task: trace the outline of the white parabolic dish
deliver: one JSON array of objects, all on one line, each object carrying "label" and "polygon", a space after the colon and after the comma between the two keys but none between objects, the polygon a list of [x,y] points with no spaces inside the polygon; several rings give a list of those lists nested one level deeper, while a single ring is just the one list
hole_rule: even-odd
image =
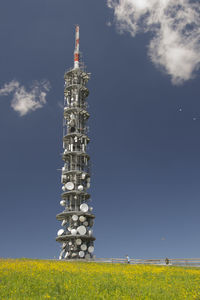
[{"label": "white parabolic dish", "polygon": [[82,242],[81,239],[76,239],[76,243],[77,245],[81,245]]},{"label": "white parabolic dish", "polygon": [[76,235],[77,234],[77,230],[76,229],[72,229],[71,232],[72,235]]},{"label": "white parabolic dish", "polygon": [[88,251],[89,253],[93,253],[94,251],[94,247],[93,246],[89,246]]},{"label": "white parabolic dish", "polygon": [[66,205],[66,201],[65,200],[61,200],[60,203],[61,206],[65,206]]},{"label": "white parabolic dish", "polygon": [[63,220],[61,225],[63,226],[67,224],[67,220]]},{"label": "white parabolic dish", "polygon": [[65,187],[69,190],[73,190],[74,188],[74,183],[72,182],[67,182],[65,185]]},{"label": "white parabolic dish", "polygon": [[83,191],[83,186],[81,185],[79,185],[78,188],[79,191]]},{"label": "white parabolic dish", "polygon": [[72,218],[73,221],[77,221],[78,220],[78,216],[77,215],[73,215]]},{"label": "white parabolic dish", "polygon": [[81,178],[84,179],[85,179],[86,175],[85,173],[82,173]]},{"label": "white parabolic dish", "polygon": [[57,235],[60,236],[64,233],[64,229],[60,229],[59,231],[58,229]]},{"label": "white parabolic dish", "polygon": [[84,251],[79,251],[79,255],[80,257],[84,257],[85,254]]},{"label": "white parabolic dish", "polygon": [[86,244],[82,244],[81,246],[81,250],[85,251],[87,248]]},{"label": "white parabolic dish", "polygon": [[66,252],[65,257],[66,259],[68,257],[69,253],[70,252]]},{"label": "white parabolic dish", "polygon": [[88,232],[89,236],[91,236],[93,232],[93,230],[91,228]]},{"label": "white parabolic dish", "polygon": [[80,216],[79,218],[80,222],[84,222],[86,218],[84,216]]},{"label": "white parabolic dish", "polygon": [[80,235],[85,235],[86,233],[86,227],[81,225],[81,226],[78,227],[77,230]]},{"label": "white parabolic dish", "polygon": [[84,203],[80,205],[80,210],[83,212],[87,212],[88,210],[88,205],[85,203]]}]

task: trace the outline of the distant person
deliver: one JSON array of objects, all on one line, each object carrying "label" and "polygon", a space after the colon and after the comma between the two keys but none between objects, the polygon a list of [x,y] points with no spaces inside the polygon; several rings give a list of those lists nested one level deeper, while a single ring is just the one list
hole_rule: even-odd
[{"label": "distant person", "polygon": [[169,263],[169,260],[166,256],[165,261],[166,265],[170,264]]},{"label": "distant person", "polygon": [[126,256],[126,259],[128,264],[130,264],[130,258],[127,254]]}]

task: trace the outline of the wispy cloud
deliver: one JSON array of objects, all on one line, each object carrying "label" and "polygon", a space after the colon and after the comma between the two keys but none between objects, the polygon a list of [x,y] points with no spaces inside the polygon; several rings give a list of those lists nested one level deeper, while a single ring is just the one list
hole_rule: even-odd
[{"label": "wispy cloud", "polygon": [[194,77],[195,73],[200,68],[200,9],[199,0],[107,0],[108,6],[114,10],[115,20],[118,28],[121,33],[128,31],[133,37],[140,32],[152,32],[153,34],[148,47],[148,54],[152,61],[155,65],[162,68],[166,73],[170,75],[173,84],[180,84]]},{"label": "wispy cloud", "polygon": [[15,111],[19,113],[20,116],[23,116],[30,112],[31,112],[43,107],[46,103],[46,97],[47,93],[50,89],[50,83],[46,80],[40,81],[42,82],[35,81],[32,85],[28,90],[16,80],[12,80],[11,82],[4,84],[4,85],[0,90],[0,96],[6,96],[11,95],[12,97],[11,102],[11,106]]}]

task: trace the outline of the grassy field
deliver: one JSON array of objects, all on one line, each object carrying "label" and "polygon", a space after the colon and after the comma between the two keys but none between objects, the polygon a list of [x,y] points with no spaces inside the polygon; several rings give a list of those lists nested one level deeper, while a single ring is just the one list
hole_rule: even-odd
[{"label": "grassy field", "polygon": [[200,299],[200,269],[194,268],[189,268],[165,266],[153,266],[118,264],[104,264],[77,262],[50,261],[23,259],[0,259],[0,299],[22,299],[26,300],[31,299],[74,299],[78,300],[97,299],[156,299],[160,300],[169,299],[181,300],[186,299]]}]

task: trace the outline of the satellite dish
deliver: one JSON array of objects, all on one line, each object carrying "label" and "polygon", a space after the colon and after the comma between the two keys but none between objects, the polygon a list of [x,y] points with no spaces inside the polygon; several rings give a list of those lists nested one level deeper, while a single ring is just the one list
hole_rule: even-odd
[{"label": "satellite dish", "polygon": [[67,245],[67,243],[63,243],[62,248],[63,250]]},{"label": "satellite dish", "polygon": [[86,221],[82,224],[87,227],[88,226],[88,222]]},{"label": "satellite dish", "polygon": [[61,225],[63,226],[67,224],[67,220],[63,220]]},{"label": "satellite dish", "polygon": [[90,207],[89,210],[92,211],[93,211],[93,207]]},{"label": "satellite dish", "polygon": [[79,255],[82,259],[85,255],[84,251],[79,251]]},{"label": "satellite dish", "polygon": [[87,250],[87,248],[86,244],[82,244],[81,246],[81,250],[83,250],[83,251]]},{"label": "satellite dish", "polygon": [[80,205],[80,210],[83,212],[87,212],[88,210],[88,205],[85,203],[84,203]]},{"label": "satellite dish", "polygon": [[88,190],[90,187],[90,183],[88,181],[87,186]]},{"label": "satellite dish", "polygon": [[65,200],[61,200],[60,203],[61,206],[65,206],[66,205],[66,201]]},{"label": "satellite dish", "polygon": [[58,229],[57,235],[59,236],[63,235],[64,231],[65,230],[61,229],[59,231]]},{"label": "satellite dish", "polygon": [[81,226],[78,227],[77,230],[80,235],[85,235],[87,230],[86,231],[86,227],[81,225]]},{"label": "satellite dish", "polygon": [[89,236],[91,236],[93,232],[94,231],[90,229],[88,232]]},{"label": "satellite dish", "polygon": [[88,251],[89,253],[93,253],[94,251],[94,247],[93,246],[89,246]]},{"label": "satellite dish", "polygon": [[73,254],[72,252],[72,257],[78,256],[77,255],[77,253],[75,251]]},{"label": "satellite dish", "polygon": [[67,182],[65,185],[65,186],[67,189],[68,190],[73,190],[74,188],[74,183],[72,182]]},{"label": "satellite dish", "polygon": [[72,244],[71,240],[69,243],[70,247]]},{"label": "satellite dish", "polygon": [[80,222],[83,222],[87,219],[83,216],[80,216],[79,218]]},{"label": "satellite dish", "polygon": [[78,216],[77,215],[73,215],[72,218],[73,221],[77,221],[78,220]]},{"label": "satellite dish", "polygon": [[65,191],[66,190],[65,186],[62,186],[62,190]]},{"label": "satellite dish", "polygon": [[66,252],[66,253],[64,257],[65,258],[67,258],[69,256],[69,252]]},{"label": "satellite dish", "polygon": [[79,185],[78,188],[79,191],[83,191],[83,186],[81,185]]},{"label": "satellite dish", "polygon": [[85,179],[86,175],[85,173],[82,173],[81,176],[82,179]]},{"label": "satellite dish", "polygon": [[72,235],[76,235],[77,234],[77,230],[76,229],[72,229],[71,232]]},{"label": "satellite dish", "polygon": [[77,245],[81,245],[82,244],[82,240],[81,239],[77,239],[76,242]]},{"label": "satellite dish", "polygon": [[68,231],[71,231],[73,229],[70,227],[68,227]]}]

